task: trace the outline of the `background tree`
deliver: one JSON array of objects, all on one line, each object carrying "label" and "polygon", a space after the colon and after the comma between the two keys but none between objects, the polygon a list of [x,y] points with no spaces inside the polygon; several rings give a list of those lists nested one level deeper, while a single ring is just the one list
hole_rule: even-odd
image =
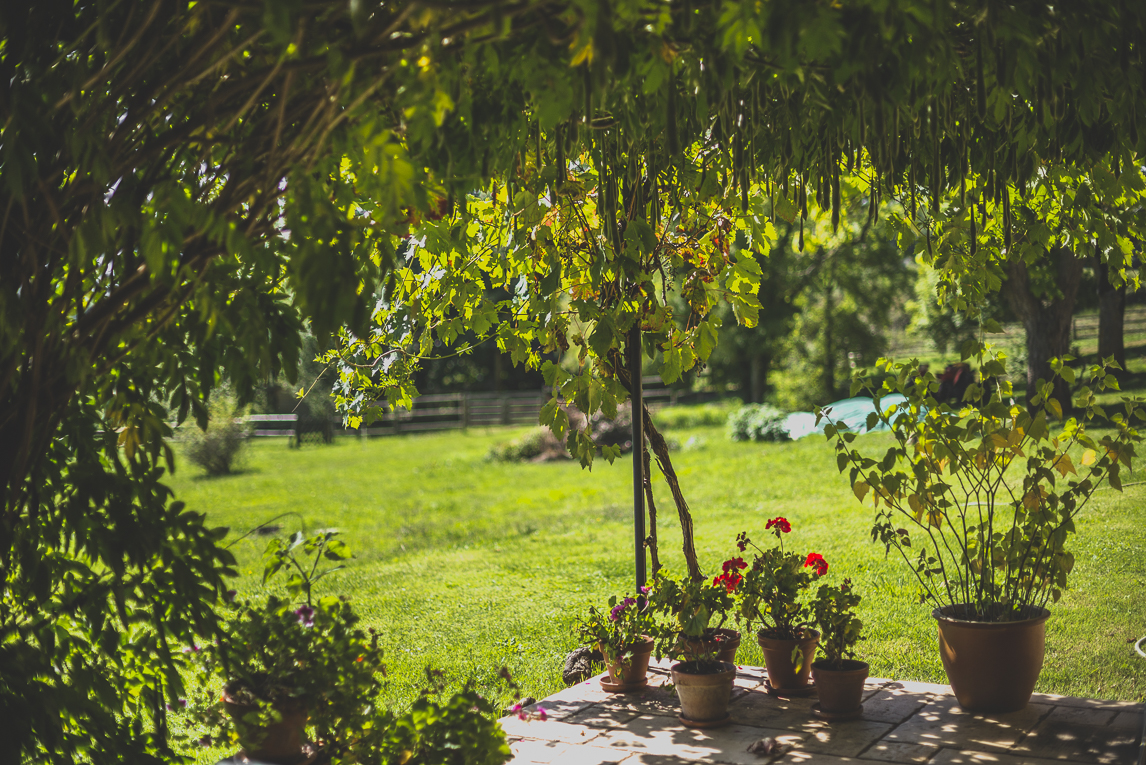
[{"label": "background tree", "polygon": [[[1098,257],[1110,279],[1138,281],[1132,269],[1135,242],[1140,240],[1145,222],[1140,205],[1146,186],[1142,171],[1131,164],[1121,173],[1118,158],[1083,169],[1047,164],[1028,184],[1008,185],[999,190],[999,202],[990,201],[980,178],[968,185],[967,198],[981,197],[980,203],[953,203],[940,218],[921,224],[929,236],[936,236],[938,256],[960,265],[947,271],[941,291],[952,297],[957,311],[982,305],[992,290],[1000,290],[1013,314],[1023,323],[1026,333],[1027,401],[1037,393],[1036,381],[1054,378],[1051,361],[1070,354],[1072,319],[1087,260]],[[1053,397],[1063,412],[1071,411],[1070,372],[1057,379]],[[971,275],[976,268],[990,275],[985,280]],[[903,230],[907,239],[914,238],[905,220]]]}]

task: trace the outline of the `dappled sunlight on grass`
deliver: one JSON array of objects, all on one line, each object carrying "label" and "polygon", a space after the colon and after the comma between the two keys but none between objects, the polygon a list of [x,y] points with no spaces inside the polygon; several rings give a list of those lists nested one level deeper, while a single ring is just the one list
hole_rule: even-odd
[{"label": "dappled sunlight on grass", "polygon": [[[282,441],[253,442],[244,475],[197,482],[195,469],[184,463],[172,481],[177,496],[218,524],[232,527],[231,539],[275,515],[296,511],[310,529],[338,527],[357,558],[328,581],[332,591],[351,596],[367,624],[381,631],[388,658],[391,701],[407,703],[421,686],[426,664],[445,670],[453,683],[472,676],[491,681],[500,665],[508,666],[526,694],[539,698],[561,689],[561,660],[576,644],[572,624],[588,605],[632,588],[631,463],[627,457],[583,471],[576,463],[511,464],[486,461],[490,446],[522,431],[475,431],[340,442],[290,451]],[[818,436],[787,444],[729,442],[720,426],[672,431],[673,438],[693,445],[672,455],[695,520],[697,548],[702,567],[711,572],[734,551],[735,535],[744,530],[765,545],[765,520],[781,514],[793,523],[785,544],[793,550],[822,553],[831,565],[830,581],[851,577],[865,598],[860,611],[869,635],[859,649],[877,677],[944,682],[930,608],[918,604],[916,584],[902,561],[885,560],[883,548],[870,542],[871,510],[860,505],[836,467],[832,448]],[[1146,662],[1134,661],[1131,640],[1146,632],[1146,487],[1133,486],[1124,495],[1102,490],[1080,518],[1073,586],[1048,623],[1048,655],[1039,691],[1138,700],[1146,698]],[[655,482],[662,562],[679,572],[683,568],[677,514],[665,483]],[[260,593],[262,538],[254,536],[235,545],[243,576],[237,587],[247,597]],[[760,650],[747,638],[737,659],[741,664],[761,663]],[[888,434],[864,436],[879,451]],[[278,521],[286,534],[299,525],[290,517]]]}]

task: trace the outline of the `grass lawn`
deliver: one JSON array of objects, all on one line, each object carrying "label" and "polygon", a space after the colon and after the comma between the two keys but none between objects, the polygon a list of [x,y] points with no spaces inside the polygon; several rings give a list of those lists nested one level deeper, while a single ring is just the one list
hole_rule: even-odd
[{"label": "grass lawn", "polygon": [[[452,683],[492,679],[500,666],[508,666],[526,694],[540,698],[561,689],[562,657],[578,644],[572,625],[588,605],[632,589],[631,465],[627,457],[585,472],[576,464],[504,464],[485,461],[490,446],[522,431],[474,431],[335,442],[291,451],[279,440],[252,442],[243,473],[209,480],[187,463],[171,478],[177,497],[232,531],[232,538],[279,513],[292,512],[282,529],[338,527],[357,556],[349,569],[326,580],[330,591],[350,595],[368,625],[381,631],[389,660],[389,701],[402,706],[418,694],[427,665],[444,670]],[[871,510],[860,506],[836,468],[832,449],[819,436],[788,444],[732,443],[718,426],[671,431],[683,447],[673,458],[693,511],[700,562],[711,573],[734,549],[735,534],[743,530],[765,542],[764,521],[780,514],[791,520],[790,549],[821,552],[831,564],[830,579],[852,578],[865,598],[860,611],[869,635],[860,651],[878,677],[944,682],[934,623],[906,567],[869,541]],[[1146,661],[1134,655],[1132,641],[1146,633],[1146,486],[1132,485],[1122,494],[1102,489],[1084,513],[1073,547],[1078,559],[1069,593],[1053,608],[1041,692],[1146,701]],[[657,485],[662,561],[680,571],[679,531],[666,485]],[[251,538],[235,545],[243,574],[236,586],[244,596],[259,596],[263,540]],[[750,638],[741,646],[740,663],[761,664],[761,654]],[[861,436],[875,448],[888,435]]]}]

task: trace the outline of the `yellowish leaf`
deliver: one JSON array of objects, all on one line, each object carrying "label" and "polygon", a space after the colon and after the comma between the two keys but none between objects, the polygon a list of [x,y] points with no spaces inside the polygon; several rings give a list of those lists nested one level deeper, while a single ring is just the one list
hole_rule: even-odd
[{"label": "yellowish leaf", "polygon": [[1088,466],[1092,464],[1096,461],[1096,452],[1091,449],[1086,449],[1082,455],[1081,464],[1084,466]]},{"label": "yellowish leaf", "polygon": [[870,487],[866,481],[860,481],[853,484],[853,491],[858,500],[862,502],[864,499]]},{"label": "yellowish leaf", "polygon": [[1060,454],[1053,467],[1064,477],[1069,473],[1077,473],[1072,461],[1068,454]]}]

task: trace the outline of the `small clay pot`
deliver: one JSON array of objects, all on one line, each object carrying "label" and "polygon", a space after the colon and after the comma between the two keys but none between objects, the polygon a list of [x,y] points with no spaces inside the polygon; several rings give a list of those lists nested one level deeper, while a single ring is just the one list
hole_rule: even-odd
[{"label": "small clay pot", "polygon": [[[796,639],[779,639],[768,636],[762,629],[757,635],[758,643],[763,651],[769,684],[774,690],[798,690],[807,687],[813,658],[820,635],[819,631],[804,629],[804,637]],[[793,660],[793,652],[798,646],[802,664],[798,670]]]},{"label": "small clay pot", "polygon": [[1029,618],[1018,621],[996,622],[974,621],[956,618],[969,610],[965,604],[937,609],[932,613],[938,624],[939,643],[941,658],[954,694],[963,710],[976,713],[1000,713],[1017,711],[1025,708],[1034,690],[1043,662],[1045,650],[1045,622],[1051,613],[1045,608],[1031,608]]},{"label": "small clay pot", "polygon": [[712,639],[715,635],[720,637],[719,645],[720,651],[717,657],[718,661],[727,662],[735,664],[735,656],[741,642],[741,636],[738,631],[726,628],[706,630],[704,641],[692,640],[686,641],[690,644],[699,644],[699,649],[687,650],[681,652],[686,655],[696,655],[707,652],[712,644]]},{"label": "small clay pot", "polygon": [[226,690],[223,695],[224,708],[233,721],[248,758],[274,765],[293,765],[303,759],[302,752],[308,715],[306,707],[299,701],[276,703],[273,708],[281,715],[281,721],[267,726],[253,726],[243,722],[244,716],[257,710],[256,706],[236,702]]},{"label": "small clay pot", "polygon": [[861,706],[865,681],[869,672],[869,665],[865,662],[854,660],[843,660],[839,666],[824,659],[813,662],[811,670],[819,700],[819,706],[822,713],[832,714],[853,712]]},{"label": "small clay pot", "polygon": [[719,635],[722,639],[720,643],[722,648],[717,657],[719,661],[735,664],[736,653],[741,643],[741,636],[739,632],[735,630],[723,628],[713,630],[714,635]]},{"label": "small clay pot", "polygon": [[[634,644],[620,653],[631,652],[632,656],[629,662],[608,663],[608,668],[610,679],[613,684],[620,686],[629,686],[643,682],[646,676],[652,651],[654,647],[654,639],[648,636],[642,636],[642,642]],[[607,653],[599,643],[597,648],[607,657]]]},{"label": "small clay pot", "polygon": [[680,719],[687,725],[694,723],[699,727],[708,727],[725,722],[729,717],[729,705],[736,672],[736,666],[729,662],[719,662],[714,666],[706,666],[699,671],[693,666],[682,662],[672,665],[671,674],[681,705]]}]

